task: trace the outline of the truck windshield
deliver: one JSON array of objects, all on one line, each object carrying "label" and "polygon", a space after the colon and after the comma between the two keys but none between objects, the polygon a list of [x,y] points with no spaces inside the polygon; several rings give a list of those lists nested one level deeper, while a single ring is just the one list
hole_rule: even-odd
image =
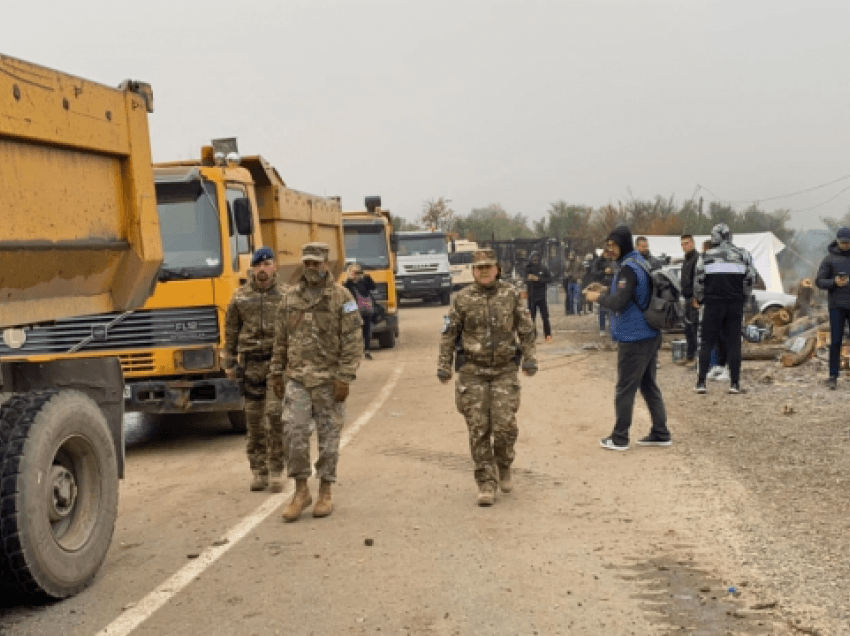
[{"label": "truck windshield", "polygon": [[192,180],[177,182],[161,182],[156,184],[157,205],[159,216],[164,257],[159,280],[217,277],[222,271],[222,257],[220,228],[215,186],[208,181]]},{"label": "truck windshield", "polygon": [[367,225],[344,223],[344,229],[346,261],[359,263],[364,269],[385,269],[389,267],[389,261],[385,228],[381,225]]},{"label": "truck windshield", "polygon": [[434,236],[404,236],[400,234],[398,256],[424,255],[435,254],[446,254],[447,250],[445,238],[442,234]]}]

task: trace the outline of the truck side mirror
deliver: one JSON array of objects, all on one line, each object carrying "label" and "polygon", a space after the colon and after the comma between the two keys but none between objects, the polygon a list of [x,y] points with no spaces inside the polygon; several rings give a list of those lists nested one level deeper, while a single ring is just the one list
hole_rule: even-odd
[{"label": "truck side mirror", "polygon": [[253,220],[250,200],[246,197],[241,197],[234,200],[233,205],[237,232],[239,235],[248,236],[253,233]]},{"label": "truck side mirror", "polygon": [[390,239],[391,249],[393,253],[397,253],[398,251],[398,236],[394,233],[392,233]]}]

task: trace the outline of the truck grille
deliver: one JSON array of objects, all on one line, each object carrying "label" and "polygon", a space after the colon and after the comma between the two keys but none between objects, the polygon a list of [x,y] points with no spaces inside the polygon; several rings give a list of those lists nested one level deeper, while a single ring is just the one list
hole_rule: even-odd
[{"label": "truck grille", "polygon": [[[60,355],[73,351],[82,352],[117,351],[132,349],[144,349],[203,344],[217,344],[219,340],[219,328],[216,307],[209,307],[145,310],[123,314],[119,312],[67,319],[26,328],[26,341],[22,347],[13,350],[0,340],[0,357],[19,357],[41,355]],[[124,360],[122,355],[122,365],[127,371],[131,359]]]},{"label": "truck grille", "polygon": [[154,357],[152,353],[147,353],[129,354],[122,354],[118,356],[124,374],[132,373],[151,372],[154,370]]},{"label": "truck grille", "polygon": [[424,273],[437,272],[440,266],[436,263],[431,264],[418,264],[404,265],[404,270],[410,273]]}]

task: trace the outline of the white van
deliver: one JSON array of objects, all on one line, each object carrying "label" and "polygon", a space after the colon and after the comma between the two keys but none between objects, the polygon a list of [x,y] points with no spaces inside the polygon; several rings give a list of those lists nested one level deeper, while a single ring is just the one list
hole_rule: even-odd
[{"label": "white van", "polygon": [[474,282],[472,270],[472,253],[478,249],[478,243],[462,239],[450,241],[450,251],[448,257],[451,268],[451,276],[453,289],[458,290]]}]

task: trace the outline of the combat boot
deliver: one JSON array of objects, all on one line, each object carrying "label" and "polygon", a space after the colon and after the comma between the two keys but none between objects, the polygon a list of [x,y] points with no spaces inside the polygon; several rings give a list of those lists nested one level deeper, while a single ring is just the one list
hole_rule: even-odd
[{"label": "combat boot", "polygon": [[499,470],[500,480],[499,484],[500,490],[504,493],[510,493],[512,489],[512,481],[511,470],[508,466],[507,468],[500,467]]},{"label": "combat boot", "polygon": [[268,474],[261,474],[259,470],[253,470],[253,479],[250,486],[250,491],[263,491],[268,487],[269,483]]},{"label": "combat boot", "polygon": [[279,493],[283,492],[284,488],[284,482],[282,472],[272,472],[270,475],[270,491],[274,493]]},{"label": "combat boot", "polygon": [[282,515],[283,519],[288,522],[292,522],[297,520],[302,512],[312,503],[312,498],[308,488],[306,479],[296,479],[296,488],[295,493],[290,501],[287,505]]},{"label": "combat boot", "polygon": [[315,505],[313,509],[313,517],[328,517],[332,512],[333,507],[332,503],[331,482],[322,480],[320,486],[317,503]]},{"label": "combat boot", "polygon": [[477,497],[477,502],[479,506],[492,506],[495,500],[495,487],[493,483],[488,481],[486,482],[479,483],[479,491]]}]

